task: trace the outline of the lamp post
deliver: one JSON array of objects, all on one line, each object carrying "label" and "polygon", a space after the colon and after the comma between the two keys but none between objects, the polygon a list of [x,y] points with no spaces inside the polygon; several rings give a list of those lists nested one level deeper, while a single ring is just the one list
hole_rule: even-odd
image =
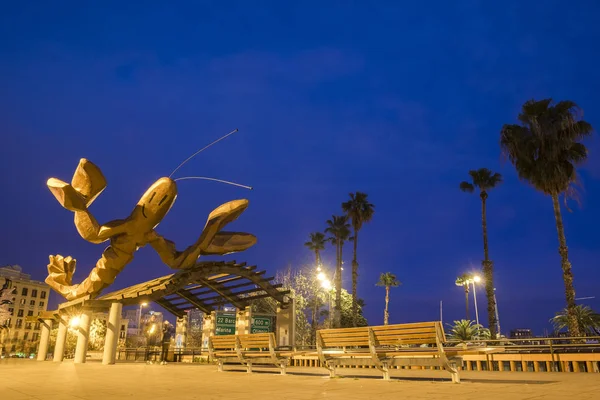
[{"label": "lamp post", "polygon": [[328,303],[329,327],[331,328],[332,324],[331,305],[331,292],[333,288],[331,283],[328,279],[323,279],[321,284],[322,288],[326,290],[328,294]]},{"label": "lamp post", "polygon": [[471,282],[473,287],[474,305],[475,305],[476,321],[477,325],[479,325],[478,310],[477,300],[476,293],[476,287],[475,283],[479,283],[481,280],[482,279],[478,276],[476,275],[472,278]]},{"label": "lamp post", "polygon": [[137,323],[138,331],[138,336],[141,336],[142,332],[141,325],[141,320],[142,308],[148,305],[148,303],[144,302],[140,304],[140,305],[138,317],[138,325]]},{"label": "lamp post", "polygon": [[494,295],[495,311],[496,319],[497,335],[497,339],[500,338],[501,334],[500,333],[500,323],[499,318],[498,303],[496,297],[496,288],[494,288]]}]

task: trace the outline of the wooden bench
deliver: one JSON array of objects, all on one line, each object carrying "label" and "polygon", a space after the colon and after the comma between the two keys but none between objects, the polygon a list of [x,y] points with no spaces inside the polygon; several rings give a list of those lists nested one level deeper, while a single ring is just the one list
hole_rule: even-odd
[{"label": "wooden bench", "polygon": [[443,348],[446,338],[440,321],[430,322],[414,323],[380,326],[317,330],[317,353],[322,365],[328,369],[331,377],[335,377],[337,366],[344,365],[373,365],[383,373],[383,379],[389,380],[389,368],[395,366],[435,366],[443,368],[451,374],[453,383],[459,383],[460,379],[457,367],[462,361],[458,348]]},{"label": "wooden bench", "polygon": [[292,352],[284,352],[276,350],[275,339],[274,333],[257,333],[253,334],[213,336],[209,338],[209,356],[218,362],[218,371],[223,372],[223,364],[230,363],[241,364],[246,366],[248,373],[251,373],[253,365],[274,365],[279,367],[282,375],[286,375],[286,369],[292,356]]}]

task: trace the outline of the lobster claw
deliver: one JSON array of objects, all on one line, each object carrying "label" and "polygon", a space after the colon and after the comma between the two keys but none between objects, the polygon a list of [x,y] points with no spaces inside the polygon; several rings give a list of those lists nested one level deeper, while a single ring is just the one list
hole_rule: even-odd
[{"label": "lobster claw", "polygon": [[201,250],[201,254],[226,254],[231,252],[244,250],[256,243],[256,238],[252,235],[244,233],[224,232],[219,233],[224,226],[238,218],[246,209],[249,203],[245,198],[228,202],[221,205],[215,209],[209,214],[207,222],[201,235],[197,242]]}]

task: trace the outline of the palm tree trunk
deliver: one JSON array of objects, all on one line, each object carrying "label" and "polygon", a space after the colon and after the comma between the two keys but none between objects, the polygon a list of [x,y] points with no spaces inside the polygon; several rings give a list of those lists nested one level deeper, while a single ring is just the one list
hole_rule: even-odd
[{"label": "palm tree trunk", "polygon": [[389,313],[388,309],[389,303],[389,296],[390,286],[386,286],[385,306],[384,315],[384,325],[388,325],[389,317]]},{"label": "palm tree trunk", "polygon": [[493,262],[489,259],[489,255],[487,231],[486,204],[486,200],[488,196],[486,192],[482,191],[480,195],[482,202],[482,224],[483,238],[484,252],[483,271],[485,279],[485,287],[487,300],[488,326],[492,339],[496,338],[497,323],[496,318],[496,307],[494,295],[493,268]]},{"label": "palm tree trunk", "polygon": [[561,257],[561,261],[567,306],[567,314],[570,336],[575,337],[583,336],[579,328],[576,312],[575,291],[573,284],[573,277],[571,264],[568,259],[568,248],[566,242],[559,201],[557,193],[552,196],[556,224],[559,242],[559,253]]},{"label": "palm tree trunk", "polygon": [[470,320],[469,309],[469,291],[468,284],[466,284],[465,286],[464,284],[465,293],[466,311],[466,320],[468,321]]},{"label": "palm tree trunk", "polygon": [[342,254],[342,247],[341,242],[339,239],[336,244],[337,255],[336,276],[336,285],[335,314],[335,318],[334,322],[337,329],[341,326],[341,287],[342,281],[341,276]]},{"label": "palm tree trunk", "polygon": [[355,227],[354,231],[353,248],[352,275],[352,322],[354,327],[358,326],[357,325],[357,287],[358,273],[357,250],[358,235],[358,231]]}]

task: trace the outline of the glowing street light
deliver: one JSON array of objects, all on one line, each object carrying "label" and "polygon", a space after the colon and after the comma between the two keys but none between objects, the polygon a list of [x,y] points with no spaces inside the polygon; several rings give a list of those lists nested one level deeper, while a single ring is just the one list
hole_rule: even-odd
[{"label": "glowing street light", "polygon": [[319,272],[317,275],[317,279],[322,282],[324,282],[326,279],[326,277],[324,273],[323,272]]},{"label": "glowing street light", "polygon": [[69,326],[72,328],[74,328],[78,327],[81,321],[81,317],[80,316],[76,316],[72,318],[71,318],[69,322]]}]

